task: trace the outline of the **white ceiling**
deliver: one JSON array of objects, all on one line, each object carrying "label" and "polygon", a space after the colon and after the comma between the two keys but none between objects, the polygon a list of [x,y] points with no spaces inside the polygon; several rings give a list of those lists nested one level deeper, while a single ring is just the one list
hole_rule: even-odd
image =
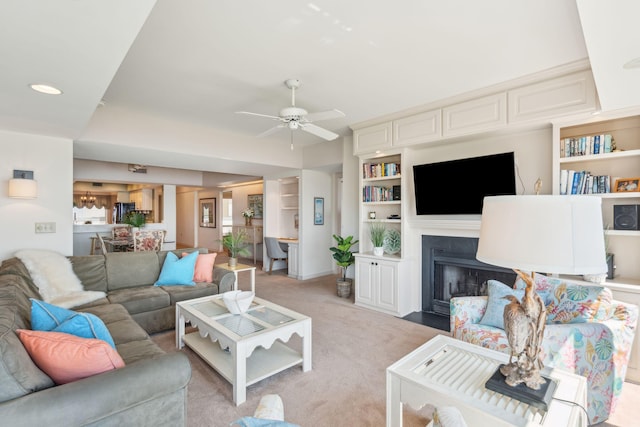
[{"label": "white ceiling", "polygon": [[[295,104],[311,112],[339,108],[347,117],[316,123],[341,135],[349,135],[349,125],[580,60],[590,58],[603,110],[640,105],[640,69],[623,69],[623,63],[640,56],[640,42],[634,22],[640,14],[640,2],[629,0],[606,2],[599,0],[405,0],[400,2],[353,0],[273,1],[131,0],[4,0],[0,6],[0,129],[51,135],[74,139],[74,156],[78,158],[253,175],[263,175],[301,162],[300,150],[289,151],[290,134],[283,130],[267,138],[254,137],[276,124],[269,119],[235,114],[241,110],[273,115],[290,104],[290,93],[283,83],[288,77],[302,80]],[[55,84],[65,92],[61,97],[33,93],[27,85],[35,81]],[[294,146],[333,143],[299,131],[294,133]]]}]

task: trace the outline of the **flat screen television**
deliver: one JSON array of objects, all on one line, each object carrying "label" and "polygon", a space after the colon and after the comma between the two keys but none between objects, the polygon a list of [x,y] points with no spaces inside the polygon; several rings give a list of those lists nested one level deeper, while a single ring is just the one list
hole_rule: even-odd
[{"label": "flat screen television", "polygon": [[516,195],[515,160],[514,152],[508,152],[499,154],[417,165],[413,166],[416,209],[417,215],[445,215],[468,214],[481,214],[484,196],[505,195]]}]

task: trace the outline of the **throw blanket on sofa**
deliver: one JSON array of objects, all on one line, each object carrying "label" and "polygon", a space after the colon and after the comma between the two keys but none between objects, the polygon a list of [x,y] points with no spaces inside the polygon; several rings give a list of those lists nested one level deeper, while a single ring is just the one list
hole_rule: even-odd
[{"label": "throw blanket on sofa", "polygon": [[97,300],[106,296],[105,292],[95,291],[85,291],[81,282],[73,271],[72,265],[67,257],[54,251],[35,249],[30,250],[19,250],[14,255],[21,260],[29,272],[41,295],[46,302],[66,308],[71,308]]}]

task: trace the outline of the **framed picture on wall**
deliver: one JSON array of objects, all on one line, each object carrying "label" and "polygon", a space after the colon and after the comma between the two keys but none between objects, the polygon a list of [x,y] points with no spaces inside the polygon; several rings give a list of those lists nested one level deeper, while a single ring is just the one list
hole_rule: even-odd
[{"label": "framed picture on wall", "polygon": [[314,197],[314,225],[323,225],[324,223],[324,198],[320,197]]},{"label": "framed picture on wall", "polygon": [[199,199],[199,217],[200,227],[211,228],[216,228],[216,198],[207,198],[205,199]]},{"label": "framed picture on wall", "polygon": [[263,194],[255,194],[253,195],[248,195],[248,207],[253,210],[255,219],[263,219]]}]

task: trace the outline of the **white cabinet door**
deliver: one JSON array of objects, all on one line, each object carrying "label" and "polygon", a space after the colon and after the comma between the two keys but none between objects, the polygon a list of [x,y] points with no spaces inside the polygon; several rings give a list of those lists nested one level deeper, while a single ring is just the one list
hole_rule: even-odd
[{"label": "white cabinet door", "polygon": [[508,117],[509,123],[518,123],[533,120],[558,117],[564,115],[584,112],[595,111],[597,95],[594,80],[590,71],[580,72],[511,90],[508,93]]},{"label": "white cabinet door", "polygon": [[401,315],[399,304],[399,263],[394,261],[387,260],[377,257],[356,257],[356,271],[355,282],[356,290],[355,301],[357,305],[362,305],[391,314],[397,315]]},{"label": "white cabinet door", "polygon": [[375,278],[374,266],[370,259],[362,259],[356,258],[355,265],[355,288],[356,292],[355,297],[356,303],[372,306],[375,306],[374,292]]},{"label": "white cabinet door", "polygon": [[443,136],[448,137],[468,134],[499,129],[507,125],[507,97],[506,92],[502,93],[484,97],[443,108]]},{"label": "white cabinet door", "polygon": [[376,282],[377,292],[377,303],[378,307],[395,312],[398,310],[398,294],[397,277],[398,279],[397,263],[384,261],[376,261],[377,278]]},{"label": "white cabinet door", "polygon": [[393,121],[393,146],[408,146],[437,140],[441,138],[441,109],[430,111],[399,119]]},{"label": "white cabinet door", "polygon": [[290,243],[288,245],[288,274],[290,277],[297,278],[298,276],[298,244]]},{"label": "white cabinet door", "polygon": [[373,153],[377,150],[386,149],[392,146],[392,122],[388,122],[378,125],[376,125],[360,129],[354,131],[354,155]]}]

